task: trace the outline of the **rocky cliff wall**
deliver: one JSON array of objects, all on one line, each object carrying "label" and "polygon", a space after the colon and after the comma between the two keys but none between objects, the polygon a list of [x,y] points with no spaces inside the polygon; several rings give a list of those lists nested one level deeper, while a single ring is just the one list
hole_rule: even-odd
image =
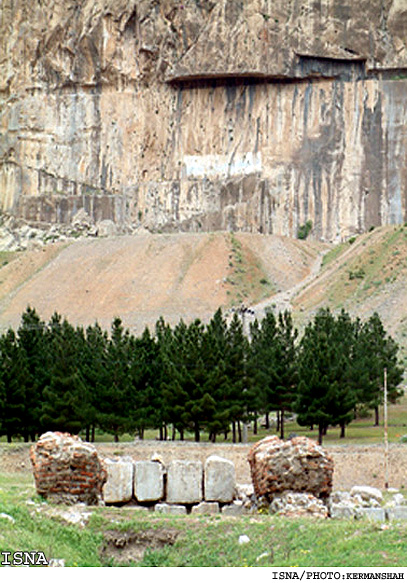
[{"label": "rocky cliff wall", "polygon": [[401,223],[406,220],[407,148],[407,6],[403,0],[350,1],[336,0],[186,0],[182,2],[171,0],[3,0],[0,10],[0,197],[1,209],[31,223],[69,222],[81,207],[96,221],[112,218],[124,232],[143,226],[155,231],[232,229],[295,236],[300,225],[311,219],[314,237],[334,241],[379,224]]}]

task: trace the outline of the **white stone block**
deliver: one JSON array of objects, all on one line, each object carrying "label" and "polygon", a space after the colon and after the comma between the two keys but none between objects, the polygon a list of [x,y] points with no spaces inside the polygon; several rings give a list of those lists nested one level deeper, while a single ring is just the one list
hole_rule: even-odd
[{"label": "white stone block", "polygon": [[406,521],[407,519],[407,507],[405,506],[396,506],[396,507],[389,509],[387,509],[387,513],[389,520],[399,520]]},{"label": "white stone block", "polygon": [[108,504],[121,503],[127,502],[131,500],[133,495],[133,462],[130,460],[114,460],[104,459],[108,475],[107,480],[103,488],[103,496],[104,502]]},{"label": "white stone block", "polygon": [[159,503],[155,505],[154,510],[159,513],[166,514],[183,515],[187,514],[186,506],[174,504],[173,505],[165,503]]},{"label": "white stone block", "polygon": [[204,494],[205,501],[217,501],[223,503],[227,503],[232,501],[234,497],[236,485],[235,467],[233,462],[215,455],[208,457],[205,463]]},{"label": "white stone block", "polygon": [[397,506],[402,506],[406,503],[405,499],[403,495],[399,493],[396,493],[393,497],[394,505]]},{"label": "white stone block", "polygon": [[245,513],[245,509],[241,501],[236,501],[236,500],[231,504],[229,504],[222,507],[222,513],[226,516],[239,516]]},{"label": "white stone block", "polygon": [[364,507],[360,508],[355,508],[355,517],[360,518],[367,517],[371,521],[375,521],[384,522],[386,519],[386,512],[384,508],[375,508]]},{"label": "white stone block", "polygon": [[166,498],[168,503],[183,504],[192,504],[200,502],[203,497],[203,466],[201,462],[195,461],[174,460],[169,463],[167,473],[167,494]]},{"label": "white stone block", "polygon": [[350,504],[348,505],[341,503],[337,504],[331,504],[330,509],[330,514],[331,518],[336,519],[341,519],[354,518],[355,514],[355,510],[354,506]]},{"label": "white stone block", "polygon": [[155,502],[164,498],[164,469],[161,463],[152,461],[138,461],[134,463],[134,494],[138,502]]},{"label": "white stone block", "polygon": [[208,515],[209,514],[215,514],[219,513],[220,510],[218,502],[208,502],[202,501],[204,502],[201,502],[197,505],[193,506],[192,509],[191,513],[194,514]]}]

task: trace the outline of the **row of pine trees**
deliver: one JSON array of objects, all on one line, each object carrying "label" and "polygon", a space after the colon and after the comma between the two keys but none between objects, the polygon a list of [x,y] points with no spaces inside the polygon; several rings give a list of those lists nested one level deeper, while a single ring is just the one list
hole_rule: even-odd
[{"label": "row of pine trees", "polygon": [[353,319],[344,311],[335,316],[329,309],[321,309],[307,326],[300,338],[288,311],[275,316],[270,311],[262,321],[251,322],[249,335],[244,334],[241,320],[236,313],[229,321],[219,309],[205,326],[199,319],[187,324],[182,320],[173,327],[159,318],[152,333],[148,328],[138,337],[125,329],[120,318],[114,319],[109,334],[96,323],[86,328],[74,327],[56,312],[47,324],[42,321],[35,309],[27,308],[16,331],[11,328],[0,336],[0,432],[10,441],[16,437],[34,441],[41,433],[51,430],[83,434],[86,440],[93,441],[97,430],[111,434],[117,442],[125,432],[143,438],[146,429],[156,429],[160,439],[182,439],[191,431],[198,442],[205,431],[210,440],[231,435],[233,442],[241,441],[243,424],[263,417],[267,427],[272,411],[278,414],[280,436],[284,437],[284,420],[287,412],[295,412],[300,426],[317,426],[320,444],[329,426],[339,426],[342,436],[360,408],[375,410],[377,416],[383,397],[383,375],[386,368],[389,400],[395,402],[400,396],[403,371],[398,362],[398,346],[386,332],[378,315],[374,314],[367,320]]}]

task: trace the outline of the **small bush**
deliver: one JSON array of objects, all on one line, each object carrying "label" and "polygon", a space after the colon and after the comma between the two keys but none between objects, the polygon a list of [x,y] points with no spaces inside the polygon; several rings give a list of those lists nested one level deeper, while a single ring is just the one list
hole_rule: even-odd
[{"label": "small bush", "polygon": [[365,272],[363,268],[359,268],[353,271],[351,269],[348,273],[349,277],[350,280],[357,279],[363,279],[365,276]]},{"label": "small bush", "polygon": [[313,225],[312,221],[308,220],[304,225],[299,226],[297,233],[297,238],[301,240],[305,240],[308,236],[312,229]]}]

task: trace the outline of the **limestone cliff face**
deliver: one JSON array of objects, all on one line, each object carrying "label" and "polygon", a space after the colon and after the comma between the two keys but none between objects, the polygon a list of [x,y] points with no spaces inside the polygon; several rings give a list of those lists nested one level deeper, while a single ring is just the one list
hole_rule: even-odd
[{"label": "limestone cliff face", "polygon": [[406,221],[407,151],[407,3],[402,0],[202,0],[3,0],[0,9],[0,209],[33,223],[69,222],[81,207],[96,221],[112,218],[123,231],[143,226],[153,230],[204,230],[231,229],[296,236],[298,226],[311,219],[315,237],[334,241],[378,225]]}]

